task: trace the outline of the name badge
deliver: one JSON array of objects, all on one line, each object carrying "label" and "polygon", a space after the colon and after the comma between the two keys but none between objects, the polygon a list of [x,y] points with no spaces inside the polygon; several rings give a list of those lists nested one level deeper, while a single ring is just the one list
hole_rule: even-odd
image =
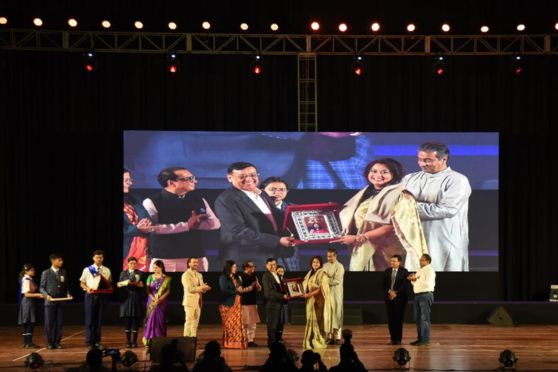
[{"label": "name badge", "polygon": [[60,276],[60,282],[64,283],[63,282],[65,281],[64,276]]}]

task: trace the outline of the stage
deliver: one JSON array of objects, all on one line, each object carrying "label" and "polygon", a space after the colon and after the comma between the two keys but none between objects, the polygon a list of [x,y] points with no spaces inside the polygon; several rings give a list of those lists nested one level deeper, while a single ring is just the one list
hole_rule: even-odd
[{"label": "stage", "polygon": [[[432,345],[417,347],[409,345],[416,334],[415,325],[408,322],[405,326],[403,346],[388,345],[388,333],[386,325],[367,325],[351,326],[353,333],[353,342],[360,359],[369,370],[389,370],[395,368],[392,359],[393,353],[399,346],[408,350],[412,358],[410,364],[412,370],[493,370],[499,367],[498,358],[501,351],[507,348],[514,351],[519,360],[516,370],[531,371],[558,371],[558,348],[557,339],[558,325],[531,325],[508,327],[496,327],[488,325],[468,325],[434,324],[432,330]],[[60,371],[68,367],[75,367],[84,361],[87,350],[84,344],[83,327],[69,326],[64,328],[63,350],[37,349],[45,361],[45,369],[51,371]],[[20,346],[21,340],[19,327],[1,327],[0,332],[0,370],[12,371],[25,370],[23,366],[26,357],[30,352]],[[223,350],[223,356],[234,371],[248,371],[257,370],[267,358],[268,350],[265,346],[265,325],[259,325],[256,340],[260,347],[243,350]],[[299,356],[302,352],[301,345],[304,325],[288,325],[285,331],[284,337],[288,348],[295,350]],[[121,327],[109,326],[103,328],[103,345],[108,348],[123,348],[124,335]],[[207,341],[214,339],[220,340],[221,328],[217,325],[202,325],[199,331],[198,354]],[[338,346],[331,346],[320,352],[323,361],[329,367],[338,363]],[[141,371],[149,368],[150,364],[143,348],[133,349],[140,361],[134,365],[135,369]],[[168,336],[181,336],[182,326],[174,325],[168,328]],[[43,330],[39,326],[35,332],[35,343],[44,346]],[[106,358],[105,366],[110,367],[110,358]]]}]

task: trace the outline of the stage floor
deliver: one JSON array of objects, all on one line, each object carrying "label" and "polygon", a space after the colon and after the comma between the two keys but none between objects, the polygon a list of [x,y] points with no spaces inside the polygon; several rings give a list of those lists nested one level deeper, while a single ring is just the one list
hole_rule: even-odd
[{"label": "stage floor", "polygon": [[[507,348],[513,350],[519,359],[517,370],[532,371],[558,371],[558,326],[552,325],[497,327],[486,325],[446,325],[434,324],[432,330],[432,345],[417,347],[409,345],[416,334],[416,329],[413,324],[405,324],[403,346],[391,346],[387,344],[389,340],[386,325],[362,325],[349,327],[353,332],[353,343],[361,360],[369,370],[388,370],[394,368],[392,357],[394,350],[404,346],[411,353],[411,370],[493,370],[499,367],[498,358],[501,351]],[[45,369],[51,371],[65,370],[64,368],[77,366],[84,361],[87,350],[84,345],[84,332],[82,327],[70,326],[64,328],[63,350],[37,349],[45,361]],[[31,352],[21,348],[20,327],[0,327],[0,370],[12,371],[23,370],[25,358]],[[265,343],[265,325],[258,325],[256,342],[263,346],[244,350],[224,350],[223,355],[233,370],[254,370],[266,360],[268,353]],[[123,343],[124,335],[121,327],[108,326],[103,329],[103,345],[108,348],[119,348],[124,351]],[[284,335],[288,348],[293,348],[300,356],[304,326],[292,325],[286,327]],[[198,336],[198,354],[207,341],[214,339],[220,340],[221,328],[217,325],[201,325]],[[338,363],[338,346],[332,346],[319,352],[328,368]],[[148,369],[150,364],[142,347],[134,350],[141,361],[134,366],[138,370]],[[42,327],[37,327],[34,342],[43,347],[44,343]],[[169,326],[168,336],[182,336],[182,326]],[[106,366],[110,367],[110,359],[106,358]]]}]

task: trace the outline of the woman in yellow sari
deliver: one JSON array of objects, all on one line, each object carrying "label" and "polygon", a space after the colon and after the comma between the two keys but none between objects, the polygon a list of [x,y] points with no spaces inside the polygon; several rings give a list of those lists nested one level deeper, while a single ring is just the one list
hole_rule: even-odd
[{"label": "woman in yellow sari", "polygon": [[152,339],[161,336],[166,336],[166,316],[167,298],[170,294],[170,287],[171,277],[165,275],[164,263],[160,260],[158,260],[153,263],[154,272],[148,278],[146,282],[148,296],[147,309],[144,324],[144,334],[143,341],[145,346],[149,347]]},{"label": "woman in yellow sari", "polygon": [[311,269],[306,275],[303,283],[304,297],[306,300],[306,325],[303,345],[303,349],[327,348],[327,337],[331,332],[333,309],[330,295],[328,275],[323,271],[323,262],[321,257],[316,256],[311,259]]}]

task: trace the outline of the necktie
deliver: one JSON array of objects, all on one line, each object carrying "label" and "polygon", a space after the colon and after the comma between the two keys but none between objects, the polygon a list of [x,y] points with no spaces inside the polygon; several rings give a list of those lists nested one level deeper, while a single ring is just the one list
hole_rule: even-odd
[{"label": "necktie", "polygon": [[391,282],[391,284],[390,289],[393,290],[396,278],[397,273],[397,269],[392,269]]}]

